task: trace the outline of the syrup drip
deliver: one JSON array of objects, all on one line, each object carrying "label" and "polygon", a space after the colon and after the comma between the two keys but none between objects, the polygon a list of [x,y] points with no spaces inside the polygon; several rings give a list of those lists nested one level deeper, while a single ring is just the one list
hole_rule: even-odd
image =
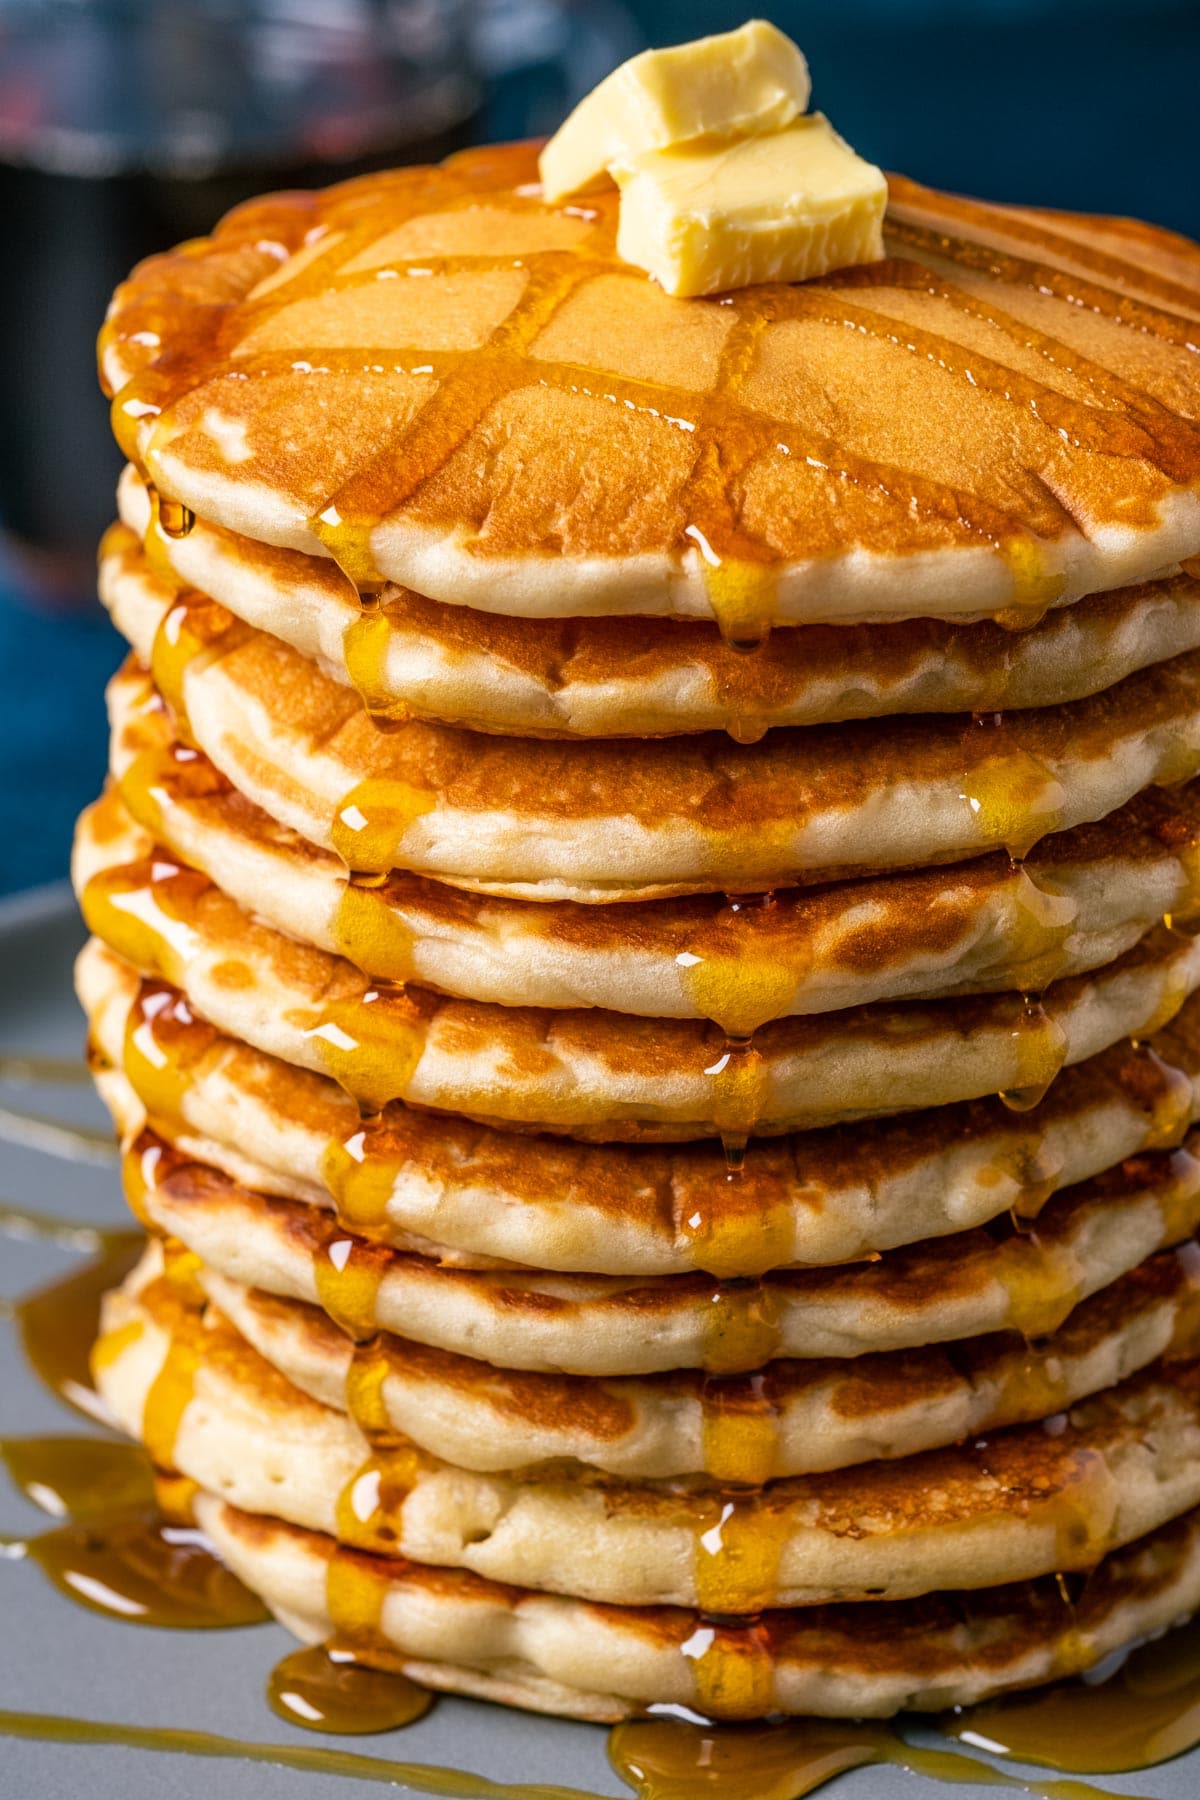
[{"label": "syrup drip", "polygon": [[116,785],[120,798],[136,822],[156,837],[166,834],[165,818],[172,803],[177,799],[194,805],[228,793],[231,785],[200,752],[182,743],[174,742],[167,746],[141,750],[117,778]]},{"label": "syrup drip", "polygon": [[387,876],[354,870],[341,890],[332,925],[337,951],[360,969],[383,981],[402,984],[412,978],[414,936],[384,892],[378,891],[387,883]]},{"label": "syrup drip", "polygon": [[1040,998],[1024,994],[1012,1036],[1017,1077],[1011,1086],[1001,1091],[999,1096],[1004,1105],[1014,1112],[1030,1111],[1039,1104],[1064,1065],[1069,1046],[1064,1028],[1045,1010]]},{"label": "syrup drip", "polygon": [[407,833],[417,820],[434,809],[437,797],[434,792],[399,779],[376,777],[359,782],[339,803],[330,826],[330,842],[350,871],[385,874],[403,863],[401,851]]},{"label": "syrup drip", "polygon": [[404,1096],[423,1054],[427,1024],[419,1006],[405,988],[378,983],[361,993],[327,1000],[307,1018],[303,1034],[316,1048],[326,1072],[357,1101],[365,1117],[376,1117],[389,1101]]},{"label": "syrup drip", "polygon": [[364,1342],[378,1330],[377,1313],[378,1292],[387,1263],[387,1254],[369,1243],[339,1231],[332,1231],[325,1237],[316,1254],[314,1268],[318,1297],[324,1310],[354,1342]]},{"label": "syrup drip", "polygon": [[343,1141],[330,1140],[322,1157],[322,1177],[334,1201],[338,1222],[343,1228],[367,1238],[378,1237],[386,1232],[388,1206],[396,1178],[404,1165],[404,1159],[388,1154],[386,1131],[377,1127],[361,1126]]},{"label": "syrup drip", "polygon": [[189,744],[191,737],[185,698],[185,678],[190,668],[202,669],[244,640],[248,631],[225,607],[203,595],[188,593],[177,598],[164,614],[156,630],[150,651],[150,669],[156,687],[173,715],[179,735]]},{"label": "syrup drip", "polygon": [[1065,795],[1060,782],[1050,769],[1016,742],[1002,714],[974,715],[964,737],[965,776],[960,798],[968,805],[981,844],[1004,849],[1019,863],[1041,837],[1061,827]]},{"label": "syrup drip", "polygon": [[1167,967],[1162,973],[1162,986],[1159,998],[1150,1015],[1143,1023],[1137,1037],[1152,1037],[1172,1021],[1190,994],[1190,984],[1186,969]]},{"label": "syrup drip", "polygon": [[1008,957],[1013,986],[1038,992],[1063,973],[1078,914],[1078,903],[1039,883],[1035,870],[1010,859],[1009,875],[1012,884],[1013,912],[1007,935]]},{"label": "syrup drip", "polygon": [[699,1800],[705,1793],[740,1800],[801,1800],[852,1768],[884,1764],[942,1783],[998,1786],[1050,1800],[1106,1800],[1100,1791],[1083,1783],[1017,1779],[963,1754],[908,1744],[890,1724],[806,1719],[774,1725],[745,1725],[718,1728],[679,1719],[628,1720],[614,1728],[609,1739],[609,1757],[616,1772],[633,1788],[639,1800]]},{"label": "syrup drip", "polygon": [[411,710],[390,691],[387,676],[388,655],[394,632],[393,618],[377,593],[360,595],[360,610],[358,616],[349,622],[343,635],[343,652],[347,674],[365,709],[378,726],[385,728],[401,724],[411,717]]},{"label": "syrup drip", "polygon": [[1200,934],[1200,839],[1190,821],[1181,819],[1169,822],[1177,826],[1176,832],[1171,832],[1168,839],[1179,864],[1182,881],[1180,894],[1172,908],[1164,914],[1163,922],[1167,929],[1189,937]]},{"label": "syrup drip", "polygon": [[703,1071],[712,1083],[711,1116],[717,1127],[730,1176],[739,1174],[743,1166],[748,1140],[762,1114],[769,1080],[769,1069],[761,1053],[754,1045],[753,1034],[738,1038],[726,1034],[721,1052]]},{"label": "syrup drip", "polygon": [[79,902],[89,929],[126,960],[145,973],[152,973],[180,987],[198,948],[197,932],[190,921],[200,900],[213,886],[208,878],[162,855],[97,872],[86,884]]},{"label": "syrup drip", "polygon": [[[778,1353],[782,1334],[778,1292],[759,1279],[729,1279],[713,1290],[704,1314],[704,1367],[715,1375],[742,1374],[760,1369]],[[736,1255],[742,1242],[753,1242],[753,1220],[743,1218],[736,1229],[731,1228],[707,1241],[706,1251]]]},{"label": "syrup drip", "polygon": [[[377,1551],[398,1545],[400,1534],[399,1516],[426,1463],[418,1449],[392,1433],[393,1442],[375,1448],[371,1457],[346,1485],[337,1502],[337,1536],[340,1543]],[[369,1565],[370,1559],[334,1554],[327,1571],[327,1600],[337,1636],[358,1648],[379,1641],[378,1627],[384,1592],[383,1584]]]},{"label": "syrup drip", "polygon": [[196,1018],[183,995],[172,987],[146,981],[128,1014],[122,1067],[146,1110],[151,1127],[170,1139],[173,1129],[182,1123],[184,1102],[189,1080],[187,1071],[214,1040],[214,1029]]},{"label": "syrup drip", "polygon": [[266,1691],[269,1706],[282,1719],[308,1729],[348,1735],[374,1733],[397,1729],[415,1722],[430,1709],[435,1696],[403,1675],[365,1665],[351,1652],[332,1643],[297,1650],[283,1659],[271,1672]]},{"label": "syrup drip", "polygon": [[760,1486],[777,1474],[776,1461],[779,1444],[779,1412],[771,1393],[771,1375],[763,1371],[736,1377],[705,1377],[701,1390],[703,1470],[720,1482]]},{"label": "syrup drip", "polygon": [[778,946],[760,932],[760,920],[773,906],[774,894],[768,893],[752,897],[729,897],[714,923],[719,934],[719,949],[702,954],[689,947],[674,958],[684,993],[699,1016],[709,1018],[727,1034],[727,1046],[745,1046],[759,1027],[790,1013],[810,962],[781,961]]},{"label": "syrup drip", "polygon": [[[167,1352],[146,1396],[141,1425],[141,1437],[148,1454],[157,1466],[170,1472],[175,1469],[176,1444],[183,1417],[194,1395],[196,1376],[200,1360],[200,1345],[189,1323],[172,1329]],[[116,1346],[111,1346],[106,1337],[100,1337],[95,1354],[100,1357],[116,1354]]]},{"label": "syrup drip", "polygon": [[194,528],[196,520],[194,512],[183,503],[158,495],[156,509],[158,522],[165,535],[172,539],[178,540],[187,537]]},{"label": "syrup drip", "polygon": [[[777,1603],[780,1558],[791,1531],[786,1511],[773,1512],[763,1489],[737,1490],[731,1488],[708,1498],[695,1528],[694,1572],[697,1603],[702,1613],[728,1618],[756,1615]],[[727,1642],[724,1632],[700,1647],[700,1662],[708,1655],[711,1666],[696,1674],[698,1686],[726,1677],[719,1672],[727,1653],[745,1661],[747,1644],[739,1633]],[[715,1710],[715,1706],[706,1706],[703,1693],[700,1702],[704,1711]]]},{"label": "syrup drip", "polygon": [[1195,1107],[1195,1093],[1191,1077],[1183,1070],[1165,1061],[1152,1045],[1135,1040],[1130,1044],[1136,1066],[1127,1072],[1126,1086],[1131,1089],[1137,1105],[1146,1112],[1148,1121],[1143,1146],[1145,1150],[1174,1149],[1181,1144],[1190,1125]]},{"label": "syrup drip", "polygon": [[1062,1158],[1050,1152],[1044,1143],[1019,1140],[1016,1145],[1000,1152],[989,1164],[989,1178],[1008,1180],[1016,1186],[1016,1196],[1009,1210],[1017,1229],[1023,1229],[1028,1221],[1037,1217],[1047,1202],[1060,1188],[1065,1168]]}]

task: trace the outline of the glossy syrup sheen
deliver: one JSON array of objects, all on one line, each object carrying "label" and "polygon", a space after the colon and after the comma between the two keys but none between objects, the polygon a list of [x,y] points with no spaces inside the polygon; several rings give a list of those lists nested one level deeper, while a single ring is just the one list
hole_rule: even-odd
[{"label": "glossy syrup sheen", "polygon": [[[531,150],[519,146],[472,154],[443,168],[399,172],[320,197],[277,197],[240,210],[211,244],[185,246],[187,283],[168,256],[145,266],[120,293],[102,342],[103,360],[120,387],[113,424],[127,454],[137,461],[147,424],[206,381],[230,372],[246,380],[395,368],[422,382],[420,408],[388,433],[385,447],[315,504],[310,525],[356,584],[373,591],[379,579],[371,548],[372,527],[428,488],[496,405],[535,380],[564,394],[599,390],[611,404],[669,421],[688,435],[679,505],[671,508],[666,548],[690,552],[706,573],[713,612],[731,641],[753,645],[773,623],[776,547],[747,524],[743,493],[754,464],[806,457],[853,501],[868,495],[879,548],[910,545],[913,519],[939,539],[990,544],[1005,554],[1011,574],[1011,614],[1018,623],[1054,604],[1062,583],[1045,565],[1038,534],[1060,529],[1061,510],[1033,485],[1017,504],[1003,480],[982,495],[945,473],[937,480],[872,456],[871,430],[849,433],[857,454],[831,439],[820,408],[802,408],[800,422],[771,418],[743,398],[768,326],[805,320],[840,326],[852,357],[867,339],[907,377],[906,364],[932,364],[961,391],[963,411],[1003,405],[1032,465],[1055,437],[1072,451],[1125,458],[1186,482],[1200,465],[1196,432],[1168,407],[1150,407],[1112,371],[1003,309],[1006,284],[1089,304],[1103,317],[1131,320],[1166,345],[1186,345],[1186,323],[1165,309],[1195,292],[1144,270],[1136,271],[1142,300],[1123,291],[1134,270],[1094,247],[1057,237],[1051,216],[1020,226],[989,210],[899,184],[890,262],[798,288],[771,287],[723,297],[722,343],[703,391],[533,352],[537,338],[590,281],[622,270],[614,254],[615,196],[605,192],[564,213],[540,204]],[[277,344],[270,325],[284,309],[360,286],[367,317],[379,313],[371,292],[387,254],[355,262],[406,222],[474,207],[493,207],[555,227],[545,246],[498,256],[482,231],[471,255],[423,255],[389,264],[393,275],[519,274],[514,300],[470,348],[414,345],[398,360],[396,343],[375,344],[365,323],[343,348],[327,332],[306,346],[301,328]],[[932,329],[940,314],[917,323],[871,307],[871,288],[880,283],[967,313],[1080,382],[1089,381],[1105,404],[1084,404],[1001,353],[992,358]],[[985,239],[999,221],[1010,243],[1028,239],[1028,257],[992,252]],[[989,276],[992,293],[968,292],[945,272],[954,265]],[[224,252],[223,282],[203,306],[207,256]],[[1064,245],[1091,274],[1072,281],[1052,264]],[[928,223],[950,210],[959,235]],[[245,277],[240,286],[226,277],[240,255]],[[969,467],[973,441],[968,433],[958,460]],[[579,222],[573,243],[561,233],[571,215]]]},{"label": "glossy syrup sheen", "polygon": [[[22,1491],[57,1518],[78,1515],[40,1537],[9,1544],[36,1560],[62,1593],[109,1616],[145,1623],[194,1627],[250,1623],[265,1616],[260,1603],[219,1563],[184,1519],[166,1517],[147,1505],[151,1469],[141,1448],[92,1440],[50,1438],[11,1441],[4,1446],[5,1462]],[[1090,1790],[1080,1782],[1026,1782],[989,1771],[973,1759],[907,1745],[890,1726],[799,1721],[773,1726],[714,1728],[654,1718],[618,1726],[610,1739],[613,1764],[643,1800],[679,1800],[711,1790],[737,1800],[779,1800],[812,1792],[841,1771],[870,1762],[889,1762],[943,1782],[985,1781],[1058,1800],[1085,1800]],[[426,1705],[420,1689],[396,1674],[380,1621],[385,1587],[370,1571],[370,1560],[340,1550],[329,1562],[326,1599],[336,1633],[332,1653],[296,1652],[268,1682],[272,1703],[295,1721],[330,1730],[374,1729],[418,1718]],[[1127,1768],[1191,1745],[1200,1733],[1196,1628],[1140,1652],[1120,1674],[1120,1725],[1110,1733]],[[474,1777],[316,1751],[310,1755],[192,1734],[10,1713],[0,1715],[0,1732],[70,1742],[110,1741],[214,1755],[283,1760],[302,1767],[383,1780],[413,1779],[428,1792],[481,1796],[493,1790]],[[736,1501],[717,1496],[697,1572],[706,1607],[724,1610],[771,1586],[778,1549],[769,1528],[750,1535]],[[770,1693],[770,1657],[753,1624],[700,1623],[683,1652],[695,1660],[698,1697],[734,1711],[765,1707]],[[981,1709],[951,1727],[988,1733],[1037,1760],[1047,1739],[1042,1709],[1051,1708],[1049,1736],[1065,1757],[1074,1707],[1095,1709],[1096,1697],[1078,1685]],[[416,1460],[399,1445],[361,1472],[339,1504],[339,1537],[387,1518],[417,1474]],[[380,1420],[376,1358],[363,1357],[354,1412],[368,1424]],[[188,1256],[168,1254],[166,1280],[187,1292],[194,1277]],[[167,1432],[178,1407],[180,1374],[175,1370],[159,1403]],[[1072,1750],[1070,1767],[1095,1767],[1095,1741],[1084,1712],[1077,1736],[1094,1760],[1085,1764]],[[67,1281],[54,1290],[59,1308],[70,1311],[76,1289]],[[42,1327],[53,1330],[56,1313],[43,1292]],[[748,1455],[759,1453],[759,1425],[750,1423]],[[357,1666],[357,1657],[384,1665],[375,1675]],[[729,1455],[738,1458],[739,1428],[730,1437]],[[552,1794],[551,1788],[500,1791]]]}]

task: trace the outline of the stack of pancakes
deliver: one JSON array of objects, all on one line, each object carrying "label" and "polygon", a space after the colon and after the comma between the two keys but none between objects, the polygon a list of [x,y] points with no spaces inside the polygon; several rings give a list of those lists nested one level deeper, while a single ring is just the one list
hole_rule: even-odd
[{"label": "stack of pancakes", "polygon": [[111,785],[80,821],[74,869],[92,939],[78,966],[99,1084],[127,1144],[126,1188],[153,1246],[107,1307],[96,1378],[116,1417],[174,1475],[221,1554],[290,1626],[441,1686],[596,1719],[674,1703],[716,1718],[938,1707],[1078,1670],[1200,1605],[1200,1167],[1187,1148],[1200,1088],[1200,712],[1200,406],[1195,370],[1200,250],[1144,226],[974,205],[894,181],[886,262],[806,284],[679,302],[614,256],[615,194],[548,208],[521,146],[243,207],[206,238],[143,265],[116,295],[101,350],[128,467],[101,561],[102,594],[133,655],[111,684]]}]

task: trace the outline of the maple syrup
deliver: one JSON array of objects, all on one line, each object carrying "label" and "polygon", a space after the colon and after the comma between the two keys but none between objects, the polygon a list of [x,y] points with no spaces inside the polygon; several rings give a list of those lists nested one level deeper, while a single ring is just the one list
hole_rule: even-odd
[{"label": "maple syrup", "polygon": [[187,672],[204,668],[245,640],[249,630],[223,606],[203,595],[189,592],[176,598],[163,615],[155,631],[149,658],[151,674],[157,691],[171,711],[178,732],[185,744],[190,744],[191,734],[185,696]]},{"label": "maple syrup", "polygon": [[801,1800],[853,1768],[883,1764],[941,1783],[996,1786],[1048,1800],[1106,1800],[1100,1791],[1084,1784],[1012,1777],[962,1753],[912,1745],[888,1723],[807,1719],[760,1725],[711,1726],[682,1718],[633,1719],[615,1727],[609,1737],[609,1757],[616,1772],[632,1787],[639,1800],[699,1800],[705,1793],[734,1800]]},{"label": "maple syrup", "polygon": [[[100,1306],[104,1294],[122,1281],[135,1264],[145,1244],[140,1233],[126,1231],[96,1231],[86,1246],[96,1252],[82,1268],[76,1269],[12,1303],[11,1314],[16,1324],[25,1360],[47,1388],[75,1410],[107,1424],[107,1409],[94,1388],[89,1357],[98,1331]],[[15,1209],[7,1209],[9,1221],[20,1216]]]},{"label": "maple syrup", "polygon": [[339,1734],[367,1734],[393,1730],[413,1723],[428,1711],[435,1700],[432,1693],[399,1673],[373,1667],[361,1662],[352,1652],[333,1643],[303,1648],[288,1655],[271,1671],[266,1690],[269,1706],[280,1717],[303,1728]]},{"label": "maple syrup", "polygon": [[388,1265],[388,1254],[369,1243],[338,1230],[327,1232],[318,1248],[314,1260],[314,1273],[319,1301],[324,1310],[355,1343],[370,1339],[378,1329],[378,1295],[383,1275]]},{"label": "maple syrup", "polygon": [[347,625],[343,635],[343,654],[347,674],[365,709],[378,726],[388,727],[404,723],[411,717],[410,709],[390,691],[387,679],[387,661],[394,633],[393,617],[378,593],[364,593],[359,595],[361,611]]},{"label": "maple syrup", "polygon": [[269,1616],[266,1606],[223,1565],[194,1527],[172,1523],[153,1510],[115,1513],[84,1523],[68,1522],[27,1541],[24,1553],[68,1599],[121,1622],[177,1629],[215,1629],[263,1623]]},{"label": "maple syrup", "polygon": [[1065,797],[1062,785],[1050,769],[1016,741],[1002,714],[974,715],[964,740],[965,771],[960,796],[969,809],[979,840],[986,846],[1004,849],[1019,863],[1042,837],[1061,827]]},{"label": "maple syrup", "polygon": [[[755,1615],[777,1604],[780,1561],[792,1529],[786,1508],[772,1509],[767,1490],[728,1488],[698,1500],[694,1537],[694,1582],[699,1610],[727,1619]],[[728,1648],[722,1638],[712,1640],[718,1657]],[[741,1638],[734,1641],[738,1656],[743,1654]],[[702,1682],[702,1671],[697,1671],[697,1682]]]},{"label": "maple syrup", "polygon": [[1142,1769],[1178,1755],[1200,1742],[1200,1624],[1194,1621],[1112,1660],[1118,1666],[1102,1680],[1087,1678],[985,1703],[941,1721],[944,1731],[961,1741],[1021,1761],[1077,1773],[1113,1773]]},{"label": "maple syrup", "polygon": [[722,1377],[708,1374],[701,1385],[702,1469],[719,1482],[758,1487],[776,1475],[780,1433],[779,1409],[772,1395],[771,1370],[759,1368],[755,1373]]},{"label": "maple syrup", "polygon": [[147,980],[142,985],[128,1015],[124,1034],[123,1067],[126,1075],[145,1108],[150,1126],[168,1139],[183,1121],[183,1109],[189,1083],[189,1070],[216,1038],[215,1030],[193,1013],[184,995],[169,985]]},{"label": "maple syrup", "polygon": [[87,883],[80,897],[80,906],[89,929],[135,967],[181,987],[199,946],[198,934],[191,921],[198,903],[213,885],[208,878],[163,854],[97,872]]},{"label": "maple syrup", "polygon": [[332,923],[333,936],[338,953],[380,981],[403,984],[413,976],[414,934],[381,889],[386,886],[388,875],[355,870],[350,872],[340,892]]},{"label": "maple syrup", "polygon": [[1049,1013],[1037,996],[1021,995],[1020,1008],[1011,1034],[1014,1055],[1015,1081],[998,1095],[1003,1104],[1014,1112],[1030,1111],[1040,1103],[1065,1064],[1070,1045],[1065,1030]]},{"label": "maple syrup", "polygon": [[[0,1709],[0,1736],[71,1745],[107,1745],[175,1755],[186,1755],[223,1761],[235,1760],[375,1784],[458,1800],[553,1800],[553,1791],[544,1784],[504,1784],[465,1772],[309,1744],[252,1741],[181,1727],[147,1727],[134,1724]],[[565,1800],[601,1800],[577,1790],[559,1790]]]},{"label": "maple syrup", "polygon": [[736,1038],[726,1034],[719,1052],[703,1071],[711,1084],[709,1114],[717,1128],[729,1173],[736,1176],[742,1169],[749,1138],[762,1115],[767,1099],[770,1077],[769,1066],[754,1042],[752,1034]]},{"label": "maple syrup", "polygon": [[410,826],[436,806],[436,793],[397,778],[373,777],[360,782],[345,795],[337,807],[330,827],[331,845],[350,871],[384,874],[403,863],[401,850]]},{"label": "maple syrup", "polygon": [[401,1535],[401,1514],[406,1500],[428,1463],[416,1446],[390,1432],[390,1442],[374,1445],[370,1456],[348,1481],[338,1499],[336,1513],[338,1544],[350,1547],[345,1557],[339,1552],[332,1557],[327,1570],[327,1601],[337,1637],[356,1647],[377,1638],[385,1585],[353,1552],[355,1548],[377,1551],[398,1545]]},{"label": "maple syrup", "polygon": [[407,1159],[390,1151],[386,1127],[360,1124],[347,1138],[329,1140],[322,1157],[322,1177],[334,1201],[338,1222],[345,1229],[369,1239],[385,1235],[388,1219],[387,1210],[396,1179]]},{"label": "maple syrup", "polygon": [[774,905],[774,893],[768,892],[751,898],[730,896],[712,924],[721,934],[720,948],[702,953],[687,947],[674,958],[684,993],[699,1017],[711,1019],[727,1035],[727,1046],[745,1046],[759,1027],[790,1014],[811,960],[782,959],[777,944],[760,937],[756,928],[762,915]]},{"label": "maple syrup", "polygon": [[167,537],[178,540],[187,537],[194,528],[196,520],[194,512],[183,503],[158,495],[156,509],[158,524]]},{"label": "maple syrup", "polygon": [[424,1052],[428,1012],[405,988],[377,982],[360,993],[328,999],[306,1016],[302,1034],[317,1052],[326,1072],[358,1102],[365,1118],[376,1117],[389,1101],[404,1096]]}]

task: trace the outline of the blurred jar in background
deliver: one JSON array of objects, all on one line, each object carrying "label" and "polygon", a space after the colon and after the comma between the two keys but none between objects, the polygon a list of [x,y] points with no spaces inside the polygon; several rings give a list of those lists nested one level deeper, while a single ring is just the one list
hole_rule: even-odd
[{"label": "blurred jar in background", "polygon": [[140,257],[209,228],[229,206],[265,188],[320,184],[391,163],[437,159],[471,139],[480,103],[470,0],[81,0],[0,0],[0,389],[5,401],[0,437],[0,519],[23,585],[50,595],[87,592],[98,534],[112,518],[117,461],[95,375],[94,340],[112,289]]}]

